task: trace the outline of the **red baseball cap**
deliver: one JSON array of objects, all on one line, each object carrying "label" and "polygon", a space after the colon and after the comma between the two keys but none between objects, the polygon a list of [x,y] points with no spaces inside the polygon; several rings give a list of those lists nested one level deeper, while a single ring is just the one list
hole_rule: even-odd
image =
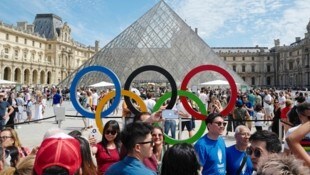
[{"label": "red baseball cap", "polygon": [[34,170],[38,175],[42,175],[44,170],[49,167],[54,166],[59,166],[64,168],[67,169],[70,175],[74,175],[81,166],[82,159],[81,154],[80,147],[80,143],[74,138],[68,135],[63,133],[59,133],[43,140],[39,149],[36,155],[34,166]]}]

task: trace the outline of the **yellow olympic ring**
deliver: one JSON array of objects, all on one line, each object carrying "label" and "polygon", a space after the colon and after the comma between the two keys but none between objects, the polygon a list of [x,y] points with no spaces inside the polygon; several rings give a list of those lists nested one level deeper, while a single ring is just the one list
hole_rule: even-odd
[{"label": "yellow olympic ring", "polygon": [[[96,124],[100,133],[103,134],[103,125],[101,116],[101,112],[105,104],[111,99],[115,96],[115,91],[111,91],[102,98],[99,103],[96,110],[95,117]],[[147,112],[147,108],[143,100],[137,95],[133,92],[126,90],[121,90],[121,95],[130,97],[135,100],[140,107],[140,108],[142,112]]]}]

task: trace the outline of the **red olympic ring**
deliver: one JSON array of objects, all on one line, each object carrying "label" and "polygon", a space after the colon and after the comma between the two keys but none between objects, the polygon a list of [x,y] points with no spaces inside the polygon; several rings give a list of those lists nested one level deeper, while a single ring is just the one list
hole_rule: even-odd
[{"label": "red olympic ring", "polygon": [[[235,82],[232,76],[224,69],[220,67],[213,65],[201,65],[191,70],[185,77],[182,82],[181,86],[181,90],[186,90],[188,84],[191,78],[198,73],[203,71],[207,71],[209,70],[217,72],[221,74],[226,78],[229,83],[231,90],[231,96],[228,104],[224,110],[220,112],[221,115],[226,116],[233,110],[237,97],[237,87]],[[201,120],[205,120],[206,118],[206,116],[196,112],[196,111],[193,110],[187,102],[186,97],[182,96],[181,95],[180,99],[185,109],[195,118]]]}]

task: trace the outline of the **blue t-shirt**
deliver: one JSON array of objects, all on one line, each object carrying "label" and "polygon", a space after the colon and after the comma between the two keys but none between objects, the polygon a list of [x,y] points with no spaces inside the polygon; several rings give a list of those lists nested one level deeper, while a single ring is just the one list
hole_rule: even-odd
[{"label": "blue t-shirt", "polygon": [[226,146],[224,141],[222,137],[220,137],[216,140],[212,140],[208,138],[206,133],[206,135],[199,139],[194,146],[195,149],[199,159],[201,166],[203,166],[202,174],[205,175],[213,175],[211,174],[218,175],[225,175],[226,173]]},{"label": "blue t-shirt", "polygon": [[53,104],[60,104],[61,98],[62,98],[60,94],[56,93],[53,97]]},{"label": "blue t-shirt", "polygon": [[[227,174],[232,175],[236,175],[237,172],[242,162],[243,158],[246,154],[246,152],[242,152],[236,149],[235,145],[233,145],[227,148],[226,149],[226,158]],[[250,156],[247,156],[246,162],[243,167],[240,173],[242,175],[252,175],[253,171],[253,164],[252,164]]]},{"label": "blue t-shirt", "polygon": [[155,175],[157,174],[153,171],[147,168],[143,163],[143,162],[133,157],[126,156],[123,160],[119,162],[114,164],[106,171],[105,175]]},{"label": "blue t-shirt", "polygon": [[8,107],[11,106],[7,101],[4,101],[0,102],[0,120],[3,120],[3,118],[2,118],[5,114]]}]

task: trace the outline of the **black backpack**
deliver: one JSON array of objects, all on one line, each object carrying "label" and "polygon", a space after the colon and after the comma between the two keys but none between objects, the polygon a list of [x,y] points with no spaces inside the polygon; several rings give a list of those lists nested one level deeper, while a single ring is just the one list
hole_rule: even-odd
[{"label": "black backpack", "polygon": [[300,124],[300,120],[298,114],[296,110],[297,108],[296,104],[288,113],[287,115],[288,117],[289,122],[293,124],[293,126],[296,126]]}]

